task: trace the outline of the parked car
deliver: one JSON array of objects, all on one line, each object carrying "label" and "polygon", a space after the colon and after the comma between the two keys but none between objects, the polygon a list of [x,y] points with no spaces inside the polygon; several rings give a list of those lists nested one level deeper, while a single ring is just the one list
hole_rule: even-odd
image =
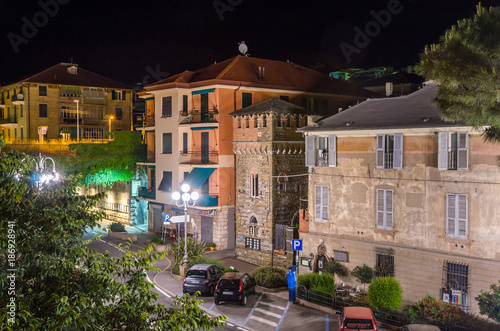
[{"label": "parked car", "polygon": [[186,274],[183,285],[183,293],[193,293],[197,291],[204,293],[208,293],[213,296],[215,287],[218,281],[224,273],[223,270],[219,269],[217,266],[208,264],[196,264],[191,267]]},{"label": "parked car", "polygon": [[399,330],[404,331],[440,331],[440,328],[434,325],[420,324],[410,324],[404,326]]},{"label": "parked car", "polygon": [[215,290],[214,300],[216,305],[218,305],[223,301],[235,301],[239,303],[244,306],[247,302],[247,298],[249,294],[255,294],[256,281],[246,273],[237,273],[232,272],[228,273],[225,273],[219,280]]},{"label": "parked car", "polygon": [[360,330],[372,330],[379,331],[376,319],[371,309],[364,307],[345,307],[342,313],[338,312],[339,316],[339,331]]}]

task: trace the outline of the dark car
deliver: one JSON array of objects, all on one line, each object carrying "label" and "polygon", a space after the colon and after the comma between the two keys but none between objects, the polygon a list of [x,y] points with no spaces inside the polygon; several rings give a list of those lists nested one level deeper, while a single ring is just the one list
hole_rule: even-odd
[{"label": "dark car", "polygon": [[214,265],[206,264],[196,264],[191,267],[186,274],[184,279],[183,290],[184,293],[193,293],[197,291],[204,293],[208,293],[211,295],[213,295],[215,287],[218,281],[224,273],[221,269]]},{"label": "dark car", "polygon": [[225,273],[220,279],[217,284],[215,291],[214,300],[216,305],[219,305],[221,301],[234,301],[239,303],[246,306],[248,294],[255,294],[256,281],[246,273],[236,273],[232,272],[230,273]]}]

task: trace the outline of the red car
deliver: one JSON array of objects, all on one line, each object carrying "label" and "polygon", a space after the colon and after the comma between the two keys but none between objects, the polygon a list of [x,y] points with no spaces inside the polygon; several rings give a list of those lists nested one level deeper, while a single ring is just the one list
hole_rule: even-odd
[{"label": "red car", "polygon": [[370,308],[362,307],[345,307],[342,313],[338,313],[339,315],[339,331],[351,331],[364,330],[372,330],[379,331],[378,325],[374,315]]}]

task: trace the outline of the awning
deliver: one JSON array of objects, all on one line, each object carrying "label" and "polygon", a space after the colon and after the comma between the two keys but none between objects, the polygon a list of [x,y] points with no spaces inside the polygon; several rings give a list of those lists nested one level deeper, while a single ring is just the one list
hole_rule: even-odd
[{"label": "awning", "polygon": [[200,189],[214,171],[216,169],[214,168],[194,168],[186,177],[182,183],[181,184],[181,185],[186,183],[188,184],[193,188]]},{"label": "awning", "polygon": [[62,127],[60,132],[63,133],[70,133],[72,132],[71,127]]},{"label": "awning", "polygon": [[191,130],[194,131],[209,130],[213,130],[217,128],[215,127],[191,127]]},{"label": "awning", "polygon": [[163,177],[158,189],[162,191],[167,191],[171,190],[172,186],[172,180],[171,176],[165,176]]},{"label": "awning", "polygon": [[205,94],[214,92],[215,88],[211,88],[213,89],[209,89],[194,91],[193,90],[192,95]]}]

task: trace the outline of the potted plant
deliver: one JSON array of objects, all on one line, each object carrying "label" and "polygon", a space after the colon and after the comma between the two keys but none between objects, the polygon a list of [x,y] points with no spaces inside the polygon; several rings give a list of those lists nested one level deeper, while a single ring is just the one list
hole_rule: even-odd
[{"label": "potted plant", "polygon": [[155,244],[155,251],[158,252],[162,252],[166,250],[167,248],[168,243],[160,238],[156,237],[152,239],[151,242]]},{"label": "potted plant", "polygon": [[208,245],[211,251],[212,250],[213,251],[215,249],[216,245],[214,242],[210,242],[212,243],[208,243],[210,244]]},{"label": "potted plant", "polygon": [[130,239],[133,243],[137,241],[137,236],[133,234],[128,234],[123,224],[119,222],[113,222],[109,227],[108,237],[112,238],[116,238],[124,240]]}]

